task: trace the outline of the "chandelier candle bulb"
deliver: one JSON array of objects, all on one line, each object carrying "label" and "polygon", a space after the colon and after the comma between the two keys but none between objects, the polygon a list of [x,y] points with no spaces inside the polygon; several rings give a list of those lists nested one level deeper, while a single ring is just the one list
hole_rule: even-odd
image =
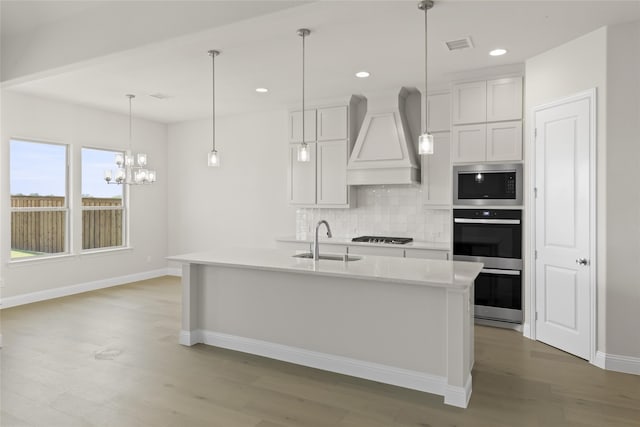
[{"label": "chandelier candle bulb", "polygon": [[104,171],[104,178],[107,183],[109,183],[112,179],[112,170],[108,169]]},{"label": "chandelier candle bulb", "polygon": [[147,157],[146,153],[138,153],[137,156],[137,161],[138,165],[142,167],[146,166],[147,162]]}]

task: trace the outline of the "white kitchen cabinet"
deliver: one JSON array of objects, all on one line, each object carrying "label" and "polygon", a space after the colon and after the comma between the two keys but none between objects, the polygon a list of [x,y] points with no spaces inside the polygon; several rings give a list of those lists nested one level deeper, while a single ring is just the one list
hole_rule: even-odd
[{"label": "white kitchen cabinet", "polygon": [[454,125],[480,123],[501,121],[522,120],[522,77],[511,77],[484,81],[468,82],[453,85],[452,91],[453,95],[452,121]]},{"label": "white kitchen cabinet", "polygon": [[317,108],[317,141],[346,140],[348,137],[348,111],[346,106],[337,106],[339,107]]},{"label": "white kitchen cabinet", "polygon": [[487,89],[486,81],[473,82],[463,83],[454,85],[452,91],[453,100],[452,123],[455,124],[481,123],[486,122],[486,111]]},{"label": "white kitchen cabinet", "polygon": [[426,101],[426,105],[428,129],[430,133],[437,132],[446,132],[450,131],[451,119],[451,110],[450,112],[451,103],[450,99],[451,97],[449,92],[445,92],[441,93],[428,94]]},{"label": "white kitchen cabinet", "polygon": [[297,149],[300,144],[289,144],[289,203],[293,205],[314,205],[316,202],[316,143],[309,143],[310,162],[301,162],[297,161]]},{"label": "white kitchen cabinet", "polygon": [[477,162],[482,162],[486,160],[486,124],[476,124],[472,125],[468,125],[454,126],[452,133],[452,160],[454,163]]},{"label": "white kitchen cabinet", "polygon": [[449,260],[450,256],[449,251],[440,250],[418,249],[407,248],[405,251],[405,257],[408,258],[430,259],[439,260]]},{"label": "white kitchen cabinet", "polygon": [[346,185],[347,181],[347,174],[348,148],[346,140],[326,141],[317,143],[317,205],[344,205],[348,204],[348,197],[349,187]]},{"label": "white kitchen cabinet", "polygon": [[522,77],[514,77],[512,78],[504,78],[487,81],[486,85],[487,93],[486,106],[487,104],[486,121],[489,122],[515,120],[522,120]]},{"label": "white kitchen cabinet", "polygon": [[[296,111],[289,112],[289,142],[293,143],[302,142],[302,117],[301,110]],[[316,141],[316,109],[305,110],[305,121],[304,125],[305,129],[305,142],[311,142]]]},{"label": "white kitchen cabinet", "polygon": [[487,123],[487,134],[486,161],[518,161],[522,160],[522,123],[519,119],[515,121],[494,123]]},{"label": "white kitchen cabinet", "polygon": [[451,205],[451,154],[450,132],[442,132],[440,133],[434,133],[434,154],[422,156],[422,182],[423,204],[434,207],[447,207]]}]

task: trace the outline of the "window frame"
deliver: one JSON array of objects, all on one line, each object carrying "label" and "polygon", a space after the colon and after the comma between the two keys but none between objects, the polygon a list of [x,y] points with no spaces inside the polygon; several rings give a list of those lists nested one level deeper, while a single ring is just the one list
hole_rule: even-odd
[{"label": "window frame", "polygon": [[[71,222],[71,215],[72,195],[70,191],[71,147],[68,143],[37,139],[38,138],[9,137],[9,153],[8,157],[9,163],[9,177],[8,181],[9,187],[10,211],[11,215],[9,221],[10,228],[9,237],[9,263],[19,263],[43,260],[68,256],[73,253],[73,243]],[[12,150],[11,146],[13,142],[20,142],[30,144],[43,144],[64,147],[65,151],[64,192],[64,205],[59,207],[13,207],[10,199],[14,196],[11,193],[12,181],[11,170]],[[31,257],[22,257],[14,258],[11,256],[13,233],[13,214],[22,212],[32,213],[43,212],[64,212],[64,252],[46,253]]]},{"label": "window frame", "polygon": [[[126,150],[111,148],[88,146],[84,145],[80,147],[79,177],[80,183],[80,218],[79,222],[80,238],[79,254],[88,254],[104,252],[112,252],[130,248],[129,241],[129,187],[125,184],[109,184],[112,185],[118,185],[122,186],[122,202],[120,206],[84,206],[82,200],[82,175],[84,166],[83,161],[83,149],[111,152],[114,156],[119,153],[125,154]],[[122,211],[122,244],[118,246],[109,246],[85,249],[83,248],[84,234],[84,211],[102,211],[104,210]]]}]

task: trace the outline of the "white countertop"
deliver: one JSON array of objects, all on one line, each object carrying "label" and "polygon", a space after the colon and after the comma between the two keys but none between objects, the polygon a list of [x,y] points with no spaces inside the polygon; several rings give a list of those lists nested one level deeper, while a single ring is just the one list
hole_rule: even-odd
[{"label": "white countertop", "polygon": [[[390,244],[380,243],[358,242],[352,242],[350,237],[340,237],[328,238],[323,236],[319,240],[321,244],[327,244],[357,246],[364,246],[406,249],[423,249],[445,251],[451,250],[451,246],[450,243],[419,241],[415,241],[405,244]],[[304,239],[297,238],[294,236],[284,236],[276,239],[276,241],[284,242],[303,243],[311,243],[314,239],[311,237]]]},{"label": "white countertop", "polygon": [[168,260],[195,264],[240,267],[256,269],[351,278],[407,284],[465,289],[471,285],[479,273],[483,265],[479,263],[376,256],[360,256],[360,260],[346,262],[342,261],[324,260],[314,261],[310,259],[294,258],[292,250],[282,249],[233,248],[171,256]]}]

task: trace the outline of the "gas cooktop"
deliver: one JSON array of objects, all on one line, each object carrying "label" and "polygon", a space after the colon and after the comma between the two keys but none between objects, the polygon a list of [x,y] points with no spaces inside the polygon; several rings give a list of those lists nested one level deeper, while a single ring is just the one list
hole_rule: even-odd
[{"label": "gas cooktop", "polygon": [[378,243],[395,244],[406,244],[412,242],[414,238],[400,237],[395,237],[373,236],[361,236],[352,238],[352,242]]}]

